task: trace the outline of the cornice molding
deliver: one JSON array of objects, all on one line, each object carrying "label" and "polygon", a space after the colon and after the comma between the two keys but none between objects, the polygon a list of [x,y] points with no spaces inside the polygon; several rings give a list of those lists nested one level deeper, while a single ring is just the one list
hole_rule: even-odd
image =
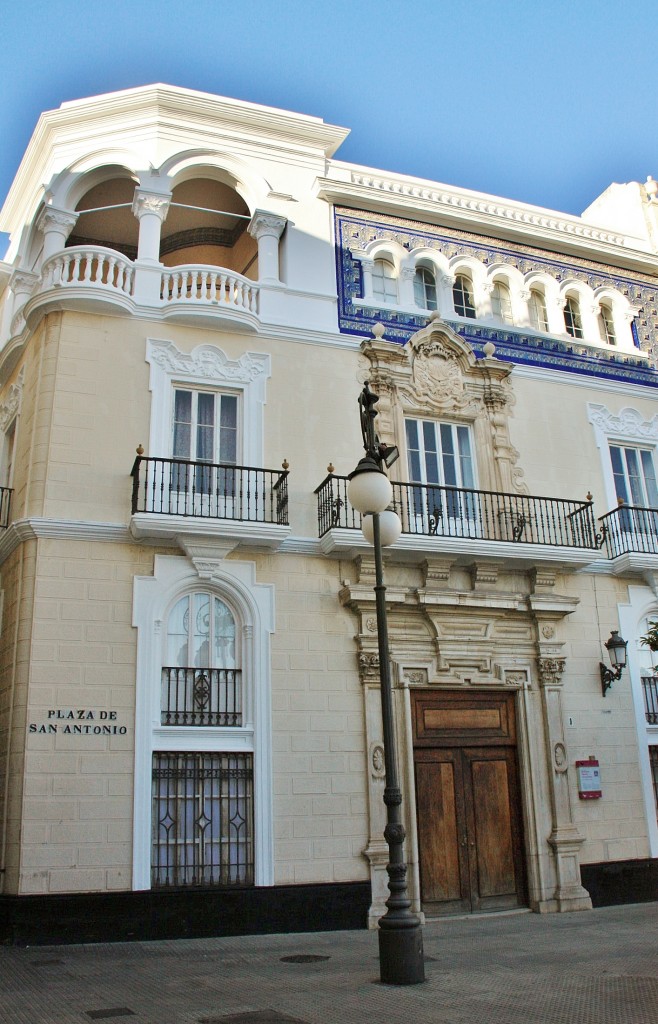
[{"label": "cornice molding", "polygon": [[594,226],[577,217],[488,195],[442,185],[424,180],[369,172],[367,168],[349,167],[349,179],[328,177],[318,178],[316,184],[318,197],[334,204],[383,213],[387,212],[431,223],[490,233],[502,239],[532,241],[536,245],[561,252],[579,252],[600,262],[608,261],[655,274],[658,258],[643,240]]},{"label": "cornice molding", "polygon": [[132,539],[127,525],[120,524],[39,517],[29,517],[14,522],[5,530],[0,538],[0,563],[1,565],[20,544],[37,539],[50,539],[92,541],[115,543],[131,543]]},{"label": "cornice molding", "polygon": [[349,129],[327,123],[321,118],[159,83],[63,103],[59,108],[41,114],[3,208],[0,229],[13,234],[32,218],[43,191],[43,184],[57,171],[80,158],[80,138],[87,140],[86,153],[93,154],[105,147],[130,149],[152,161],[155,155],[154,139],[170,138],[173,131],[181,141],[180,150],[211,141],[215,148],[221,148],[224,139],[233,140],[240,132],[247,144],[286,152],[291,159],[313,155],[317,159],[330,159],[349,133]]}]

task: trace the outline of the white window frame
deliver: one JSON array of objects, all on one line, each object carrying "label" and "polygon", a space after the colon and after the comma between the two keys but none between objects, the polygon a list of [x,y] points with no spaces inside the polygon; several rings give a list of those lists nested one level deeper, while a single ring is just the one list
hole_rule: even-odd
[{"label": "white window frame", "polygon": [[[399,300],[399,286],[398,277],[395,264],[392,260],[380,255],[373,259],[372,276],[372,290],[373,298],[376,303],[382,303],[386,305],[397,305]],[[377,281],[382,281],[382,294],[378,293],[375,286]],[[382,273],[377,275],[376,271],[379,264],[382,269]],[[392,283],[388,289],[391,294],[387,294],[387,281]],[[390,268],[391,273],[385,273]]]},{"label": "white window frame", "polygon": [[530,325],[534,330],[545,333],[549,332],[548,314],[546,298],[545,294],[537,287],[531,287],[528,300],[528,312]]},{"label": "white window frame", "polygon": [[[571,294],[567,294],[565,298],[564,311],[565,330],[567,335],[574,340],[584,340],[584,331],[581,304],[581,300],[579,296]],[[568,327],[571,326],[571,331]]]},{"label": "white window frame", "polygon": [[617,347],[618,341],[613,308],[609,302],[602,301],[599,306],[599,312],[598,319],[601,338],[602,343],[611,347]]},{"label": "white window frame", "polygon": [[[254,753],[254,829],[255,885],[273,885],[273,837],[270,637],[274,630],[274,586],[255,583],[254,563],[219,558],[203,564],[203,578],[187,558],[156,554],[153,576],[135,577],[133,592],[133,624],[137,629],[137,646],[133,844],[133,890],[151,889],[152,813],[152,756],[154,751],[178,753],[193,752],[223,752]],[[243,688],[243,724],[239,727],[161,726],[161,671],[165,654],[167,615],[179,598],[197,591],[211,592],[228,604],[241,626],[241,653]]]},{"label": "white window frame", "polygon": [[173,440],[173,390],[177,384],[185,388],[230,391],[240,396],[239,427],[241,434],[242,464],[259,468],[263,466],[264,436],[264,407],[266,399],[266,383],[271,374],[271,360],[268,354],[247,351],[236,360],[229,359],[220,347],[213,345],[200,345],[187,354],[169,340],[147,339],[146,360],[151,369],[149,386],[152,394],[150,435],[148,454],[153,457],[170,458]]},{"label": "white window frame", "polygon": [[[451,521],[450,535],[460,535],[461,524],[466,524],[466,535],[472,536],[476,501],[463,495],[450,498],[445,488],[455,487],[459,490],[477,490],[477,469],[473,434],[470,424],[426,417],[405,416],[405,444],[409,485],[407,514],[414,519],[424,532],[436,532],[439,521]],[[441,434],[441,427],[451,428],[453,442],[453,459],[457,482],[453,484],[445,483],[444,458]],[[423,424],[432,424],[436,443],[436,467],[439,480],[431,481],[427,479],[426,465],[428,451],[425,445]],[[419,445],[420,479],[415,479],[411,466],[408,423],[417,423]],[[468,458],[473,480],[467,485],[462,478],[462,459],[458,433],[460,429],[465,431],[468,441]],[[432,487],[440,489],[440,500],[434,510],[432,500]],[[418,494],[414,490],[414,484],[420,485]],[[437,522],[430,522],[433,516]],[[420,497],[420,508],[417,503]]]},{"label": "white window frame", "polygon": [[619,414],[612,413],[603,405],[588,403],[588,418],[594,429],[596,443],[599,448],[608,509],[609,512],[617,507],[617,497],[609,446],[614,445],[647,449],[651,451],[654,467],[658,469],[658,414],[650,420],[645,420],[638,411],[630,407],[623,408]]},{"label": "white window frame", "polygon": [[492,314],[498,322],[509,325],[514,325],[514,320],[512,306],[511,290],[507,282],[503,280],[498,279],[493,282],[491,296],[491,300]]},{"label": "white window frame", "polygon": [[648,747],[658,742],[658,726],[648,724],[645,716],[644,697],[641,681],[648,660],[646,650],[639,642],[639,638],[646,632],[647,619],[658,620],[658,607],[655,591],[646,586],[628,586],[628,603],[617,605],[619,628],[622,636],[629,638],[627,671],[632,692],[638,743],[639,765],[649,843],[649,857],[658,857],[658,823]]},{"label": "white window frame", "polygon": [[[438,290],[436,274],[433,270],[422,264],[415,267],[413,284],[414,288],[414,297],[415,305],[419,308],[433,311],[438,309]],[[430,295],[428,302],[428,289],[433,290],[434,294],[433,300]],[[431,278],[430,283],[426,278]],[[418,300],[422,298],[422,303]]]},{"label": "white window frame", "polygon": [[[477,319],[478,312],[475,300],[474,284],[473,279],[469,274],[457,269],[455,273],[451,292],[453,303],[454,312],[458,316],[465,319]],[[460,311],[457,307],[455,292],[458,287],[461,295],[460,307],[466,311],[466,307],[474,309],[472,315]],[[467,303],[463,297],[467,294],[471,302]],[[466,288],[461,284],[457,284],[461,281],[465,282]]]},{"label": "white window frame", "polygon": [[[196,449],[198,436],[198,403],[200,395],[212,395],[214,400],[213,441],[213,450],[218,449],[213,456],[212,463],[225,463],[229,465],[243,465],[241,448],[243,420],[241,408],[241,394],[224,388],[216,388],[199,385],[192,387],[187,384],[182,385],[174,380],[171,391],[172,403],[172,415],[170,453],[172,458],[189,458],[193,461],[201,461]],[[176,426],[176,392],[183,392],[191,394],[191,444],[192,452],[187,455],[176,455],[174,451],[174,445]],[[231,462],[221,456],[220,440],[221,408],[221,402],[225,396],[235,398],[237,406],[236,411],[236,421],[237,431],[235,459]]]}]

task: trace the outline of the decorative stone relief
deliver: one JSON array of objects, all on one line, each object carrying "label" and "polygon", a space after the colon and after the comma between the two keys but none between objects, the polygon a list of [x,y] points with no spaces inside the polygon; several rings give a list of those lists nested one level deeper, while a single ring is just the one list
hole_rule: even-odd
[{"label": "decorative stone relief", "polygon": [[269,372],[269,355],[257,353],[245,353],[236,360],[230,360],[220,348],[210,345],[200,345],[191,353],[182,352],[173,343],[166,341],[150,340],[149,360],[170,375],[183,374],[189,377],[246,384]]},{"label": "decorative stone relief", "polygon": [[358,655],[359,675],[362,683],[369,682],[379,682],[379,655],[375,652],[370,652],[360,651]]},{"label": "decorative stone relief", "polygon": [[22,367],[15,382],[10,386],[7,398],[4,402],[0,404],[0,433],[6,432],[7,428],[20,412],[22,398],[24,379],[24,367]]},{"label": "decorative stone relief", "polygon": [[504,670],[504,681],[507,686],[519,688],[529,688],[528,672],[524,670]]},{"label": "decorative stone relief", "polygon": [[639,412],[633,408],[627,407],[621,410],[619,414],[613,414],[603,405],[590,403],[588,407],[589,411],[589,421],[602,432],[605,437],[613,437],[630,440],[649,441],[653,443],[658,443],[658,413],[650,420],[645,420]]},{"label": "decorative stone relief", "polygon": [[550,658],[540,657],[538,660],[538,665],[540,681],[542,686],[554,686],[561,685],[561,678],[565,668],[566,662],[566,658]]},{"label": "decorative stone relief", "polygon": [[403,671],[403,679],[410,685],[415,686],[424,686],[428,685],[428,674],[427,669],[411,669]]},{"label": "decorative stone relief", "polygon": [[553,755],[553,760],[555,771],[559,773],[563,773],[567,771],[568,765],[567,751],[563,742],[558,742],[554,744]]},{"label": "decorative stone relief", "polygon": [[384,746],[380,743],[370,743],[369,760],[372,777],[378,779],[384,779],[385,773]]}]

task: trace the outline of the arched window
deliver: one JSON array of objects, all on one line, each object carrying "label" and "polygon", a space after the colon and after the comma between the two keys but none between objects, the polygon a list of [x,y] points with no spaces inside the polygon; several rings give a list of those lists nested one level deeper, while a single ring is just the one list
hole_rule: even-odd
[{"label": "arched window", "polygon": [[536,330],[545,332],[548,331],[548,320],[545,300],[542,292],[537,289],[531,289],[528,305],[531,326]]},{"label": "arched window", "polygon": [[426,267],[420,267],[416,269],[414,280],[414,296],[416,305],[423,309],[434,310],[438,309],[436,279],[434,273]]},{"label": "arched window", "polygon": [[398,297],[397,284],[394,265],[387,260],[381,259],[376,259],[374,263],[372,274],[373,290],[373,296],[389,303],[396,302]]},{"label": "arched window", "polygon": [[[154,750],[152,758],[152,846],[151,879],[153,887],[167,886],[252,884],[254,880],[254,840],[253,753],[242,750],[218,749],[203,749],[203,745],[189,741],[189,731],[179,750]],[[167,617],[161,697],[161,726],[193,727],[207,738],[209,728],[242,726],[242,689],[235,615],[224,600],[206,591],[195,591],[177,600]]]},{"label": "arched window", "polygon": [[466,275],[458,274],[455,278],[453,286],[453,298],[455,311],[458,315],[469,318],[475,318],[476,314],[472,290],[472,283]]},{"label": "arched window", "polygon": [[598,318],[601,340],[606,344],[613,346],[617,345],[617,340],[612,309],[610,305],[602,302],[600,305]]},{"label": "arched window", "polygon": [[165,664],[162,671],[161,725],[238,726],[242,725],[242,694],[238,652],[236,648],[236,623],[232,612],[226,603],[208,592],[195,592],[179,599],[170,611],[167,623]]},{"label": "arched window", "polygon": [[567,333],[572,337],[578,339],[583,339],[583,332],[579,301],[573,296],[568,296],[565,303],[564,312],[565,324]]},{"label": "arched window", "polygon": [[509,289],[505,283],[500,281],[496,281],[493,286],[492,295],[492,311],[494,316],[503,323],[513,323],[511,300]]}]

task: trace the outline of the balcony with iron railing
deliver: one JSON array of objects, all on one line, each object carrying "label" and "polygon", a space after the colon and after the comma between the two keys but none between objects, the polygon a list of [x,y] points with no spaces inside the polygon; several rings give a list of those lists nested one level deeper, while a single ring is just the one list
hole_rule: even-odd
[{"label": "balcony with iron railing", "polygon": [[658,725],[658,676],[654,675],[642,677],[642,683],[645,711],[645,717],[648,724],[653,725]]},{"label": "balcony with iron railing", "polygon": [[617,508],[599,518],[607,554],[610,559],[615,559],[621,556],[629,556],[625,561],[643,561],[642,556],[658,555],[658,509],[620,504]]},{"label": "balcony with iron railing", "polygon": [[238,669],[218,668],[162,667],[161,726],[225,727],[240,727],[242,723],[242,706],[241,673]]},{"label": "balcony with iron railing", "polygon": [[285,462],[282,470],[277,470],[168,458],[152,458],[138,454],[132,468],[132,507],[131,531],[137,539],[154,538],[171,539],[180,534],[217,537],[274,548],[278,547],[289,534],[288,515],[288,466]]},{"label": "balcony with iron railing", "polygon": [[[530,557],[546,560],[585,564],[599,558],[600,537],[597,533],[591,501],[543,497],[443,486],[393,482],[393,507],[402,522],[402,535],[396,546],[401,551],[429,554],[438,551],[464,553],[498,554],[509,557]],[[347,478],[330,474],[316,490],[319,534],[323,548],[327,553],[361,546],[360,534],[361,516],[350,505],[347,496]]]}]

